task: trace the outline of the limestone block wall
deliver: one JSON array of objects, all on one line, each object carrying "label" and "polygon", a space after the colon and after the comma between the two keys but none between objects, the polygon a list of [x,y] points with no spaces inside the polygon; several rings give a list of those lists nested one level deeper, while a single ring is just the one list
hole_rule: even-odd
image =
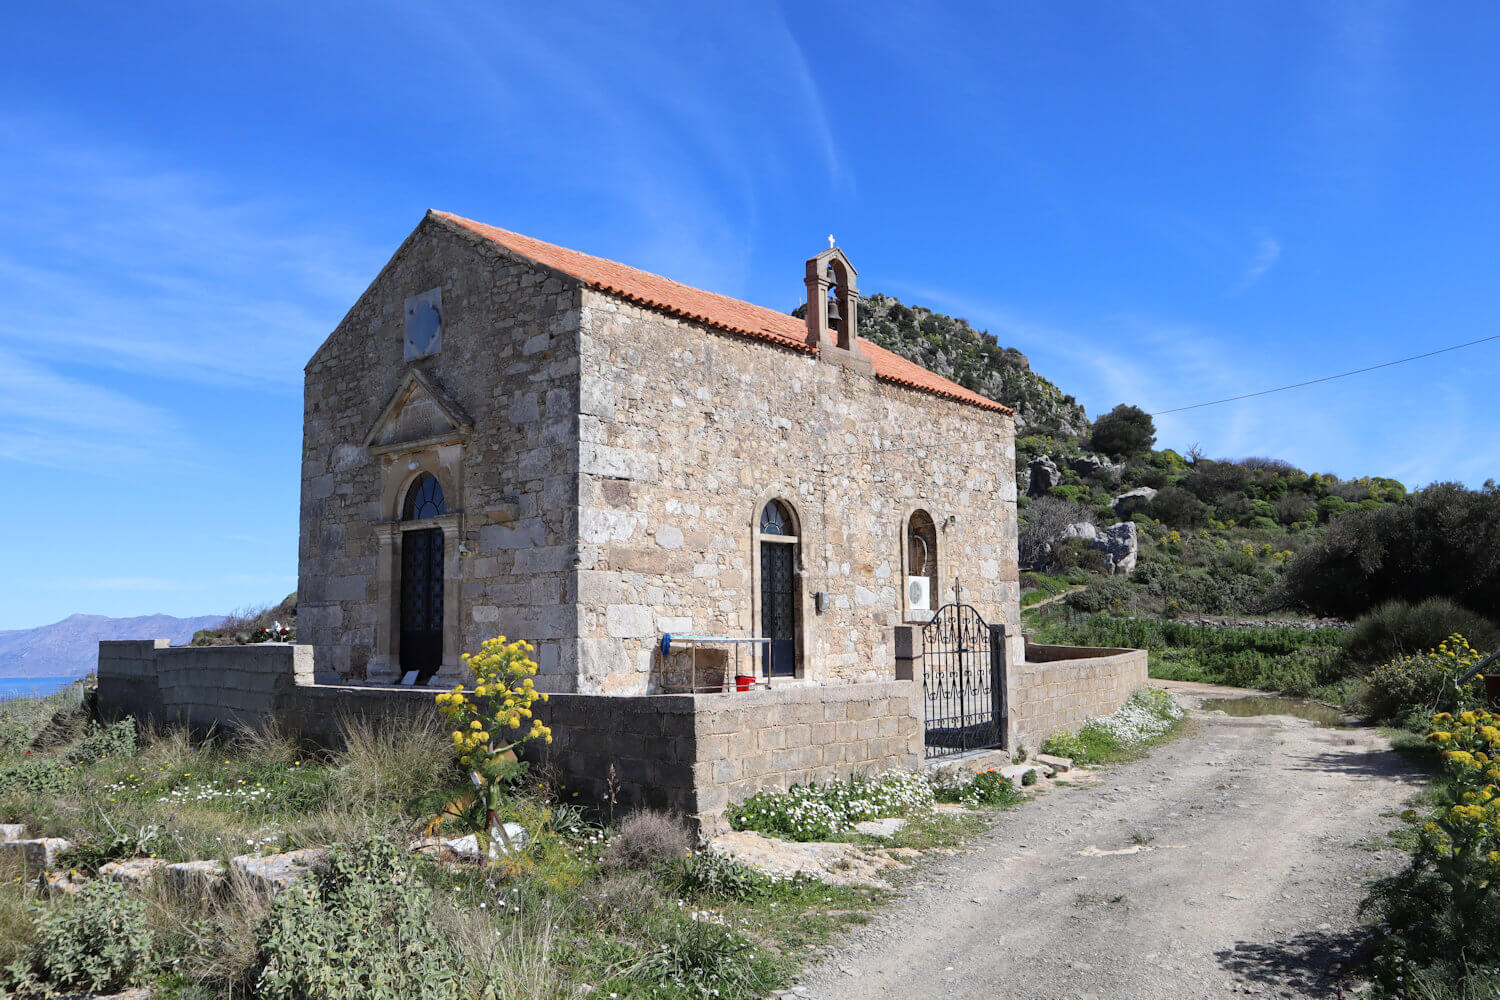
[{"label": "limestone block wall", "polygon": [[[931,616],[908,612],[904,593],[905,525],[913,510],[927,510],[938,527],[938,603],[954,600],[956,579],[963,595],[991,623],[1006,624],[1020,660],[1013,418],[887,382],[809,354],[719,332],[585,289],[581,299],[579,691],[643,693],[651,689],[660,632],[759,636],[759,556],[755,533],[759,511],[773,497],[788,503],[798,520],[799,677],[818,682],[870,681],[894,677],[893,626]],[[814,602],[818,591],[830,595],[822,612]]]},{"label": "limestone block wall", "polygon": [[1143,650],[1035,645],[1027,644],[1025,661],[1008,670],[1010,749],[1023,745],[1034,750],[1055,730],[1077,730],[1087,718],[1112,714],[1123,705],[1129,694],[1148,680],[1148,653]]},{"label": "limestone block wall", "polygon": [[[305,375],[299,570],[299,638],[318,647],[320,667],[330,679],[398,674],[400,538],[406,528],[438,526],[445,530],[445,672],[459,673],[458,655],[497,633],[533,641],[544,687],[570,691],[575,685],[577,612],[572,604],[578,544],[577,485],[579,289],[576,282],[506,254],[474,235],[430,217],[417,228],[309,362]],[[415,361],[404,361],[404,300],[432,289],[441,290],[442,338],[438,353]],[[400,506],[410,482],[425,471],[438,477],[450,513],[446,518],[402,525]],[[471,424],[456,430],[423,387],[408,401],[397,394],[415,372]],[[394,400],[389,427],[376,423]],[[376,447],[366,445],[373,428],[380,432]]]}]

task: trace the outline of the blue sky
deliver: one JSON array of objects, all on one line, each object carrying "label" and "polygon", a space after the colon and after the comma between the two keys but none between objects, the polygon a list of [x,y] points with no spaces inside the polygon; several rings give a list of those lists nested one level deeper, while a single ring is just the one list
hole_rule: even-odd
[{"label": "blue sky", "polygon": [[[787,310],[802,296],[802,263],[834,233],[861,271],[861,286],[962,316],[991,331],[1097,414],[1124,400],[1154,411],[1315,377],[1500,332],[1496,265],[1500,7],[1478,3],[1219,3],[1038,3],[989,5],[754,4],[37,4],[11,9],[0,86],[0,459],[10,510],[0,574],[0,629],[38,625],[74,612],[201,614],[275,601],[295,587],[301,366],[428,207],[442,208]],[[1320,471],[1483,483],[1500,465],[1500,342],[1359,378],[1158,420],[1163,445],[1221,455],[1272,454]]]}]

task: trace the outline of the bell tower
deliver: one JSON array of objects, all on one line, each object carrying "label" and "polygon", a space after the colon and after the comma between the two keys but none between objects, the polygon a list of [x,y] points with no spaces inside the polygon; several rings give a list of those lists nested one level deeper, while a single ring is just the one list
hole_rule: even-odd
[{"label": "bell tower", "polygon": [[810,343],[818,349],[820,357],[868,374],[873,374],[873,365],[860,349],[858,338],[858,307],[857,272],[840,248],[831,247],[807,261],[805,282],[808,296],[806,316]]}]

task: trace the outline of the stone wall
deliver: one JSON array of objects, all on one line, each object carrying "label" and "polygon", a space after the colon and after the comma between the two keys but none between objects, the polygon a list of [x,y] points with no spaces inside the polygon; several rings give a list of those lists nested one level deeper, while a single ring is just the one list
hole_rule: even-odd
[{"label": "stone wall", "polygon": [[[554,730],[554,744],[535,748],[534,764],[577,794],[579,803],[619,815],[641,806],[677,811],[710,833],[723,828],[725,807],[761,789],[919,764],[921,751],[919,686],[907,680],[864,684],[786,687],[739,693],[629,697],[560,693],[537,710]],[[338,748],[345,719],[436,713],[433,689],[320,684],[314,680],[317,651],[311,646],[282,644],[220,647],[168,647],[163,639],[100,643],[98,707],[103,718],[134,716],[140,721],[224,732],[270,720],[313,743]]]},{"label": "stone wall", "polygon": [[[578,430],[578,283],[502,253],[479,237],[430,217],[416,229],[306,366],[299,567],[299,638],[317,646],[325,678],[395,677],[397,666],[401,534],[405,528],[441,527],[445,534],[445,677],[462,674],[458,654],[499,633],[535,643],[542,687],[570,691],[575,685],[577,614],[573,601],[578,539],[576,458]],[[404,300],[434,288],[441,289],[442,341],[439,353],[413,362],[404,361]],[[437,476],[451,514],[417,523],[399,521],[407,486],[424,471]]]},{"label": "stone wall", "polygon": [[[907,611],[904,586],[905,526],[913,511],[926,510],[937,526],[938,604],[954,599],[955,580],[984,617],[1019,637],[1013,418],[884,381],[817,356],[713,330],[585,289],[581,303],[580,616],[579,690],[632,693],[656,690],[657,640],[663,631],[745,636],[760,635],[757,518],[766,501],[776,497],[791,506],[798,522],[799,677],[816,681],[869,681],[894,677],[893,626],[931,616]],[[824,611],[814,605],[818,591],[829,595]]]},{"label": "stone wall", "polygon": [[[937,526],[937,605],[960,596],[1019,635],[1013,417],[883,381],[853,367],[634,306],[518,257],[445,220],[430,215],[410,236],[305,369],[298,634],[319,649],[320,680],[393,679],[398,672],[401,539],[412,528],[440,527],[445,537],[444,677],[463,676],[458,654],[499,633],[535,643],[539,687],[556,692],[643,694],[661,689],[653,677],[661,632],[758,635],[759,563],[755,518],[769,498],[785,500],[798,518],[798,677],[810,681],[868,681],[893,677],[892,626],[923,616],[905,606],[905,523],[923,509]],[[404,352],[404,301],[436,288],[441,294],[442,344],[437,354],[409,362]],[[441,482],[450,513],[426,522],[402,522],[400,501],[423,472]]]},{"label": "stone wall", "polygon": [[311,646],[274,643],[240,646],[169,647],[165,640],[100,641],[98,671],[100,712],[111,716],[130,715],[164,725],[185,724],[201,732],[210,729],[228,730],[270,717],[284,718],[291,708],[297,685],[313,683],[314,650]]},{"label": "stone wall", "polygon": [[1010,750],[1023,745],[1035,751],[1051,732],[1061,729],[1075,732],[1087,718],[1110,715],[1121,707],[1132,691],[1144,685],[1148,678],[1148,653],[1142,650],[1053,646],[1026,644],[1026,661],[1008,670]]}]

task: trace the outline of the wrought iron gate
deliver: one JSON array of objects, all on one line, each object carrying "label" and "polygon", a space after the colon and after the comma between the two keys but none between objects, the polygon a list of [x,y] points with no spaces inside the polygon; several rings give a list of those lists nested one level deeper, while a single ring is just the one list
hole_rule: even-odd
[{"label": "wrought iron gate", "polygon": [[1002,630],[990,627],[971,605],[949,604],[943,606],[923,629],[923,661],[925,752],[928,758],[951,755],[975,749],[1004,746],[1005,688]]}]

